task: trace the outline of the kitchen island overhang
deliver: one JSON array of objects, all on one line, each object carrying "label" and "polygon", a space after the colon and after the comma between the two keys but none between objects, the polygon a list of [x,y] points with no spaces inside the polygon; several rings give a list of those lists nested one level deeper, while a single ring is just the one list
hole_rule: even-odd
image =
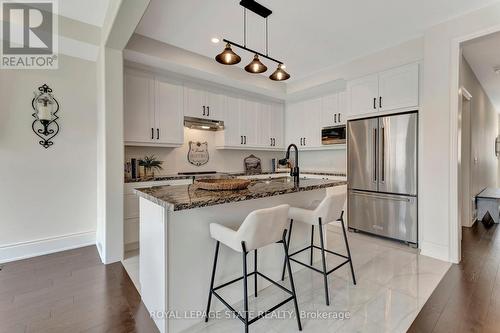
[{"label": "kitchen island overhang", "polygon": [[[140,274],[141,294],[143,301],[161,332],[180,332],[202,321],[202,316],[207,301],[215,243],[209,232],[209,224],[215,222],[236,230],[250,212],[254,210],[276,206],[284,203],[299,207],[305,207],[313,201],[323,199],[329,188],[346,185],[345,181],[313,179],[303,179],[297,186],[289,177],[274,179],[253,181],[246,190],[234,191],[210,191],[197,189],[195,185],[165,186],[140,189],[135,191],[140,197]],[[283,261],[283,249],[277,244],[259,250],[259,270],[273,279],[280,280]],[[222,246],[219,253],[219,260],[225,264],[216,272],[216,284],[224,283],[242,275],[241,257]],[[295,227],[291,243],[291,251],[308,245],[310,229],[298,223]],[[224,290],[225,297],[232,304],[240,302],[244,296],[241,285],[236,284]],[[213,311],[225,311],[225,307],[219,302],[213,301]],[[266,280],[258,279],[258,290],[270,286]],[[249,260],[248,272],[253,270],[253,260]],[[291,265],[294,271],[301,269],[300,265]]]}]

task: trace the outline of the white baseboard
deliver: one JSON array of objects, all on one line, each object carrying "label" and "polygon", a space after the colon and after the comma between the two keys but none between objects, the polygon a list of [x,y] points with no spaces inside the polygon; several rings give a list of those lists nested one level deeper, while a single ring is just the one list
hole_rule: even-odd
[{"label": "white baseboard", "polygon": [[436,244],[431,242],[421,241],[423,242],[420,242],[419,246],[421,250],[420,254],[426,256],[427,256],[444,261],[449,262],[450,262],[449,249],[448,247],[440,244]]},{"label": "white baseboard", "polygon": [[96,232],[94,231],[77,233],[42,239],[0,246],[0,263],[4,263],[43,255],[86,246],[91,245],[95,245],[96,241]]}]

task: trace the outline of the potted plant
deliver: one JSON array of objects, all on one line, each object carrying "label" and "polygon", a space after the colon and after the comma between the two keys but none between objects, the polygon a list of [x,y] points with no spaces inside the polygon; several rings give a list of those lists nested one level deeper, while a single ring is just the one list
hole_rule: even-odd
[{"label": "potted plant", "polygon": [[139,160],[139,166],[143,166],[144,168],[145,174],[145,178],[154,178],[154,171],[156,170],[158,171],[163,169],[161,165],[162,165],[163,161],[158,160],[155,155],[150,155],[152,156],[146,156],[142,159]]}]

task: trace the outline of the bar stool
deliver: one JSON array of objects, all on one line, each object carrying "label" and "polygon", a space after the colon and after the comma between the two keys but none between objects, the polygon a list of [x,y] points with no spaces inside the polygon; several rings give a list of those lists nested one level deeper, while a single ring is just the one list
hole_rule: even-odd
[{"label": "bar stool", "polygon": [[[353,282],[356,286],[356,280],[352,262],[350,250],[343,218],[344,213],[343,208],[347,198],[346,186],[340,186],[334,188],[319,204],[314,210],[291,207],[289,212],[290,222],[290,230],[287,242],[289,249],[293,222],[298,221],[311,225],[311,241],[310,245],[289,255],[289,259],[297,263],[316,271],[324,276],[324,281],[326,305],[329,305],[328,281],[327,276],[331,273],[348,263],[350,264]],[[341,223],[345,245],[347,252],[347,256],[324,248],[323,225],[338,221]],[[340,257],[346,259],[345,261],[330,270],[327,270],[326,263],[325,253],[329,253]],[[313,267],[313,249],[321,249],[322,270]],[[310,261],[309,265],[297,260],[292,257],[307,250],[310,249]],[[316,224],[319,228],[320,238],[320,247],[314,245],[314,228]],[[283,266],[282,281],[284,280],[285,271]]]},{"label": "bar stool", "polygon": [[[211,237],[217,241],[215,251],[215,255],[210,285],[205,322],[208,321],[212,295],[218,299],[244,323],[245,327],[245,333],[248,333],[248,326],[281,306],[292,300],[294,301],[295,310],[298,327],[300,332],[302,329],[294,283],[292,275],[288,253],[288,247],[285,240],[287,231],[285,228],[288,220],[289,209],[289,205],[281,205],[276,207],[264,209],[256,210],[249,214],[237,231],[231,229],[219,224],[215,223],[210,224],[210,229]],[[254,275],[254,293],[257,298],[257,275],[267,280],[292,296],[250,320],[248,310],[248,302],[247,281],[248,277]],[[283,243],[285,258],[285,266],[288,267],[288,272],[290,279],[291,290],[287,289],[263,274],[257,271],[257,251],[258,249],[276,243]],[[220,242],[237,252],[242,253],[243,265],[243,276],[214,287],[214,283]],[[243,279],[244,286],[243,290],[244,298],[244,316],[241,315],[218,294],[217,290]],[[254,252],[254,271],[247,274],[247,254],[253,250]]]}]

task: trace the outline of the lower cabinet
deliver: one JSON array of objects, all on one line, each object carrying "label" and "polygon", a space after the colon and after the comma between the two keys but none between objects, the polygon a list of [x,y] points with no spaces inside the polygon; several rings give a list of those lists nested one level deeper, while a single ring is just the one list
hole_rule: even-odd
[{"label": "lower cabinet", "polygon": [[192,179],[178,179],[174,180],[141,182],[124,183],[124,239],[125,251],[132,250],[139,248],[139,197],[133,193],[134,189],[151,187],[153,186],[176,185],[186,185],[192,183]]}]

